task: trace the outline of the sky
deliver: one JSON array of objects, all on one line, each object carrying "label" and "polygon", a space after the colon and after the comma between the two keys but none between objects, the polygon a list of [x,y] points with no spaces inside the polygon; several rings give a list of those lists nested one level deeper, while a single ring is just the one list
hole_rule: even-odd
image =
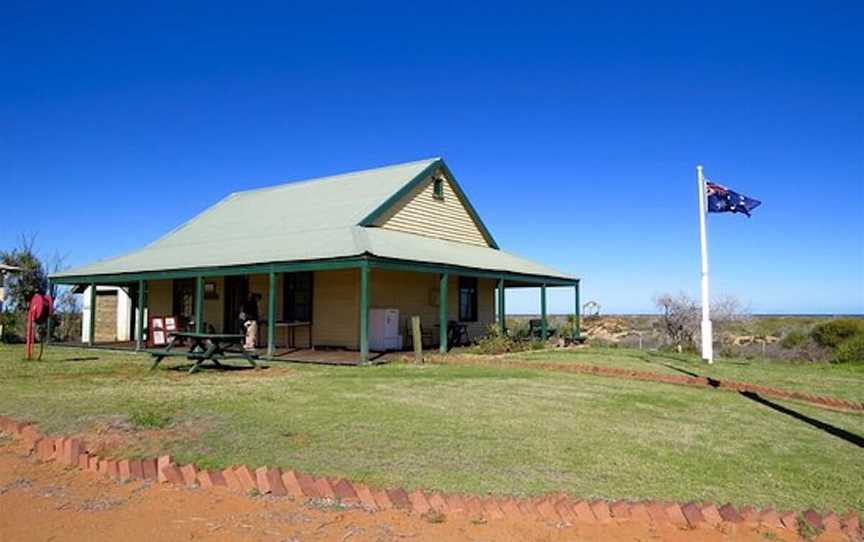
[{"label": "sky", "polygon": [[[751,218],[723,213],[708,216],[712,294],[737,296],[755,313],[864,313],[864,51],[864,4],[859,2],[505,3],[272,3],[211,1],[199,3],[5,3],[0,21],[0,249],[13,247],[22,234],[35,234],[41,255],[61,254],[70,266],[130,251],[149,242],[234,191],[442,155],[502,248],[582,277],[582,301],[596,300],[604,313],[653,312],[656,294],[682,291],[698,297],[699,263],[696,163],[704,164],[707,178],[765,202]],[[534,290],[508,294],[508,312],[537,313],[540,298]],[[572,290],[551,292],[550,311],[572,311]]]}]

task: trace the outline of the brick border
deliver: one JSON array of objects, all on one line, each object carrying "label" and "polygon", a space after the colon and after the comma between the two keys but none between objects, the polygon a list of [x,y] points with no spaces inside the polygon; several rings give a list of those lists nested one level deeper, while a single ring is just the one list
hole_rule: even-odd
[{"label": "brick border", "polygon": [[656,382],[716,389],[727,391],[756,393],[768,397],[801,401],[820,407],[841,411],[864,412],[864,403],[827,396],[820,396],[742,382],[716,379],[704,377],[664,374],[654,372],[586,364],[541,362],[507,361],[490,360],[483,358],[475,360],[468,360],[463,357],[458,359],[433,358],[432,363],[457,365],[501,366],[525,369],[541,369],[622,378],[633,380]]},{"label": "brick border", "polygon": [[170,454],[148,459],[122,459],[101,457],[93,453],[82,439],[43,435],[35,424],[0,415],[0,430],[21,439],[30,454],[43,462],[56,461],[61,464],[96,473],[119,482],[138,480],[205,489],[223,487],[234,493],[331,502],[372,512],[395,509],[423,516],[432,512],[484,521],[507,519],[540,521],[562,527],[584,524],[603,524],[641,521],[654,524],[666,524],[684,529],[709,528],[737,525],[797,531],[801,521],[825,533],[844,534],[853,540],[864,535],[859,514],[852,510],[841,516],[833,512],[821,513],[813,509],[778,512],[771,508],[759,509],[749,506],[738,508],[729,503],[719,506],[711,502],[617,501],[577,499],[562,493],[552,493],[533,498],[485,495],[474,496],[416,489],[410,493],[401,488],[378,488],[340,478],[317,477],[296,471],[264,466],[254,469],[243,464],[219,471],[200,469],[194,465],[178,465]]}]

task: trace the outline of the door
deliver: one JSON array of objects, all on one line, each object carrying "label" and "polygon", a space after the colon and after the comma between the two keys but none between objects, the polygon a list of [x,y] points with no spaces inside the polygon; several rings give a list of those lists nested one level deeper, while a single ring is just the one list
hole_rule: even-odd
[{"label": "door", "polygon": [[180,318],[180,326],[185,326],[190,322],[194,320],[195,314],[195,278],[187,279],[175,279],[173,282],[173,292],[172,315]]},{"label": "door", "polygon": [[239,319],[239,315],[242,306],[248,296],[249,290],[249,281],[247,276],[225,276],[224,301],[224,310],[223,333],[242,333],[243,329]]}]

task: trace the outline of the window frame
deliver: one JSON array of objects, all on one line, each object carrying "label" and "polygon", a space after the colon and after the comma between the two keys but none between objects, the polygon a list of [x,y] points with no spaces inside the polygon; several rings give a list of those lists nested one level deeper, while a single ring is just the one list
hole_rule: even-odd
[{"label": "window frame", "polygon": [[[312,323],[314,315],[314,271],[283,273],[282,298],[283,303],[281,312],[282,320],[286,322],[299,321]],[[308,314],[308,318],[297,318],[297,307],[296,296],[298,280],[300,276],[309,278],[302,286],[308,286],[308,298],[306,302]]]},{"label": "window frame", "polygon": [[445,196],[444,195],[444,184],[445,180],[441,177],[437,177],[433,179],[433,197],[438,200],[443,201]]},{"label": "window frame", "polygon": [[[172,284],[172,313],[174,316],[191,320],[195,318],[195,309],[196,279],[192,278],[186,278],[182,279],[173,279]],[[187,314],[185,309],[189,309]]]},{"label": "window frame", "polygon": [[[460,322],[476,322],[479,320],[478,301],[479,294],[477,277],[460,276],[458,283],[458,314]],[[463,303],[463,295],[470,296],[469,300],[470,314],[462,311],[466,307]]]}]

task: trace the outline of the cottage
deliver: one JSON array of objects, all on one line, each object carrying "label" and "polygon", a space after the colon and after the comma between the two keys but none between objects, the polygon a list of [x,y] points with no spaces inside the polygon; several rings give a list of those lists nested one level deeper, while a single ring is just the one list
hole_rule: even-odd
[{"label": "cottage", "polygon": [[[476,338],[496,323],[504,328],[505,288],[539,287],[545,334],[546,287],[573,286],[578,316],[579,279],[501,250],[443,160],[437,158],[234,193],[139,251],[53,274],[52,283],[73,285],[89,294],[86,343],[96,345],[96,294],[109,285],[128,293],[133,306],[123,313],[130,321],[135,348],[144,349],[149,317],[172,314],[196,331],[240,332],[239,307],[250,292],[261,294],[261,343],[268,356],[301,357],[316,349],[342,348],[362,364],[370,359],[370,332],[379,333],[380,309],[395,309],[386,313],[391,320],[398,313],[398,332],[407,348],[410,316],[420,315],[425,340],[445,352],[452,342]],[[388,345],[398,349],[399,340]]]}]

